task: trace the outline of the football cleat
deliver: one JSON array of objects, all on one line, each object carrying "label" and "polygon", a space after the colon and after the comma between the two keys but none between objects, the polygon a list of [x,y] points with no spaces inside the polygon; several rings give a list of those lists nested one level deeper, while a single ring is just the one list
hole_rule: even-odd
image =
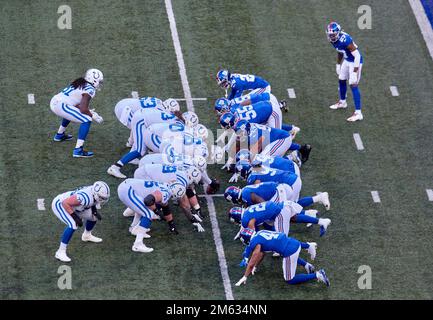
[{"label": "football cleat", "polygon": [[57,250],[55,254],[55,258],[56,258],[61,261],[64,262],[69,262],[72,260],[67,256],[66,251],[67,250],[59,250],[61,249]]},{"label": "football cleat", "polygon": [[320,269],[316,274],[318,282],[322,282],[323,283],[328,287],[330,286],[330,282],[326,274],[324,269]]},{"label": "football cleat", "polygon": [[147,247],[144,243],[135,244],[134,242],[134,245],[132,247],[132,251],[136,252],[149,253],[153,251],[155,249]]},{"label": "football cleat", "polygon": [[311,259],[314,260],[316,256],[317,247],[317,243],[313,242],[307,242],[308,246],[309,244],[309,249],[308,247],[307,251],[310,255]]},{"label": "football cleat", "polygon": [[123,213],[123,216],[126,217],[133,217],[135,214],[133,210],[129,208],[126,208]]},{"label": "football cleat", "polygon": [[330,225],[331,221],[330,219],[326,218],[325,219],[321,218],[320,220],[319,218],[320,232],[320,237],[322,237],[326,232],[329,225]]},{"label": "football cleat", "polygon": [[288,112],[288,109],[286,100],[282,100],[278,103],[280,104],[280,108],[284,110],[286,112]]},{"label": "football cleat", "polygon": [[91,232],[83,232],[82,237],[81,236],[82,241],[87,242],[99,243],[102,242],[102,239],[98,237],[92,235]]},{"label": "football cleat", "polygon": [[308,144],[303,144],[305,145],[302,145],[299,151],[299,152],[301,156],[301,163],[304,164],[307,160],[308,162],[310,151],[311,153],[312,146]]},{"label": "football cleat", "polygon": [[329,196],[328,192],[322,192],[318,194],[319,199],[317,200],[323,205],[324,205],[326,210],[328,211],[330,209],[330,205]]},{"label": "football cleat", "polygon": [[346,101],[342,102],[343,101],[338,101],[338,102],[330,106],[329,108],[334,110],[338,109],[342,109],[347,108],[347,103]]},{"label": "football cleat", "polygon": [[363,116],[362,113],[358,112],[354,112],[351,117],[347,118],[347,121],[352,122],[359,121],[363,120]]},{"label": "football cleat", "polygon": [[84,150],[83,147],[78,147],[80,148],[74,148],[73,153],[73,157],[80,158],[86,158],[93,157],[94,153],[93,152]]},{"label": "football cleat", "polygon": [[63,133],[61,134],[57,133],[53,139],[56,142],[68,141],[72,140],[73,136],[68,134]]},{"label": "football cleat", "polygon": [[113,176],[118,178],[125,179],[126,177],[125,175],[120,172],[120,167],[119,167],[115,165],[111,165],[107,170],[107,173]]},{"label": "football cleat", "polygon": [[310,274],[314,272],[315,271],[315,267],[311,264],[307,262],[305,266],[304,267],[308,274]]}]

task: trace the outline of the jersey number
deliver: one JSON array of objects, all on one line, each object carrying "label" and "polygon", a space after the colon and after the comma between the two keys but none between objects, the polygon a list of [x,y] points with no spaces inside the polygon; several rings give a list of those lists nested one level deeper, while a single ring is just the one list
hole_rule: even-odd
[{"label": "jersey number", "polygon": [[244,120],[250,121],[250,120],[255,118],[257,117],[257,113],[256,112],[251,105],[247,106],[243,106],[236,109],[238,110],[236,110],[239,116],[239,119]]},{"label": "jersey number", "polygon": [[70,93],[76,89],[72,86],[68,86],[70,87],[65,88],[62,92],[64,95],[69,96]]},{"label": "jersey number", "polygon": [[263,230],[258,233],[258,234],[267,240],[269,240],[276,239],[279,235],[279,233],[276,233],[265,230]]},{"label": "jersey number", "polygon": [[162,173],[171,173],[176,172],[176,167],[172,166],[163,165],[162,168]]}]

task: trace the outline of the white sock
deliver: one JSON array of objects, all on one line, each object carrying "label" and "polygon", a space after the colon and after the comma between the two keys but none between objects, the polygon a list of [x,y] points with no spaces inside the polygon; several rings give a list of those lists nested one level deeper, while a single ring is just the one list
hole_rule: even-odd
[{"label": "white sock", "polygon": [[59,247],[59,251],[60,250],[66,251],[67,247],[67,244],[65,244],[61,242]]},{"label": "white sock", "polygon": [[62,134],[66,131],[66,127],[64,127],[61,125],[58,130],[58,134]]},{"label": "white sock", "polygon": [[85,236],[90,235],[91,235],[91,231],[89,231],[85,229],[83,233],[83,235],[87,235]]},{"label": "white sock", "polygon": [[144,234],[142,232],[138,232],[138,235],[137,233],[135,241],[134,243],[135,245],[142,244],[143,244],[143,242]]},{"label": "white sock", "polygon": [[362,114],[361,111],[362,110],[355,110],[355,113],[358,114]]},{"label": "white sock", "polygon": [[200,205],[198,204],[197,204],[192,207],[196,210],[200,209]]},{"label": "white sock", "polygon": [[344,103],[342,104],[346,103],[346,99],[342,100],[340,98],[340,103]]},{"label": "white sock", "polygon": [[83,146],[85,141],[86,140],[78,139],[77,138],[76,147],[74,148],[79,148]]}]

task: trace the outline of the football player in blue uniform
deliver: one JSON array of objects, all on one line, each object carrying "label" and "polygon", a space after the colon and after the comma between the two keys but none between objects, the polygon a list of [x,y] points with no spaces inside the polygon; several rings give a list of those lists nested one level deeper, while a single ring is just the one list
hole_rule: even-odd
[{"label": "football player in blue uniform", "polygon": [[[253,275],[257,272],[257,268],[263,259],[266,252],[275,252],[279,254],[283,257],[282,265],[284,280],[289,284],[298,284],[313,280],[316,280],[323,283],[329,287],[330,282],[323,268],[316,272],[313,266],[299,257],[300,249],[305,249],[310,255],[312,260],[315,260],[317,244],[313,242],[301,242],[284,234],[267,230],[262,230],[256,233],[251,229],[243,229],[241,232],[241,238],[247,246],[243,253],[243,258],[240,264],[241,267],[247,266],[244,275],[236,284],[236,287],[246,283],[248,276]],[[296,274],[296,270],[298,264],[304,267],[308,273],[305,274]]]},{"label": "football player in blue uniform", "polygon": [[331,109],[336,109],[347,108],[346,96],[347,88],[347,79],[352,91],[355,107],[355,111],[352,116],[346,120],[352,122],[364,119],[361,110],[361,98],[358,86],[360,80],[363,63],[363,58],[351,36],[348,33],[344,32],[339,24],[335,22],[332,22],[328,24],[326,32],[329,41],[338,52],[337,59],[336,70],[339,80],[339,90],[340,100],[335,104],[330,106]]}]

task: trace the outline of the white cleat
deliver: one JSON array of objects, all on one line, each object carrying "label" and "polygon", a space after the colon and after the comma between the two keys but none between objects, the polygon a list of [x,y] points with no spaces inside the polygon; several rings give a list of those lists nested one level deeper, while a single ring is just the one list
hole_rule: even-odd
[{"label": "white cleat", "polygon": [[319,197],[318,202],[319,202],[324,206],[327,211],[330,210],[330,205],[329,196],[328,192],[322,192],[318,195]]},{"label": "white cleat", "polygon": [[346,101],[342,102],[343,101],[338,101],[338,102],[330,106],[329,108],[334,110],[347,108],[347,103]]},{"label": "white cleat", "polygon": [[69,262],[72,260],[67,256],[66,251],[67,250],[57,250],[55,254],[55,258],[56,258],[61,261],[64,262]]},{"label": "white cleat", "polygon": [[347,118],[347,121],[352,122],[359,121],[363,120],[363,116],[361,112],[354,112],[351,117]]},{"label": "white cleat", "polygon": [[[316,218],[317,216],[318,210],[305,210],[305,215],[311,217]],[[312,226],[312,223],[308,223],[306,226],[307,228],[308,226],[308,228]]]},{"label": "white cleat", "polygon": [[310,255],[311,259],[314,260],[316,256],[317,244],[318,243],[312,242],[307,242],[308,246],[309,244],[309,249],[308,247],[307,251]]},{"label": "white cleat", "polygon": [[122,215],[125,217],[133,217],[135,215],[134,211],[129,208],[126,208]]},{"label": "white cleat", "polygon": [[112,165],[108,168],[107,173],[113,176],[118,178],[125,179],[126,177],[125,175],[120,172],[120,168],[119,167],[115,165]]},{"label": "white cleat", "polygon": [[320,236],[322,236],[326,233],[327,229],[331,222],[331,220],[327,218],[323,219],[324,218],[320,218],[318,223],[320,226]]},{"label": "white cleat", "polygon": [[153,251],[155,249],[147,247],[144,243],[137,244],[133,243],[135,244],[132,247],[132,251],[136,252],[149,253]]},{"label": "white cleat", "polygon": [[94,236],[89,232],[87,233],[83,233],[81,239],[83,240],[81,241],[88,242],[99,243],[103,241],[101,238]]}]

